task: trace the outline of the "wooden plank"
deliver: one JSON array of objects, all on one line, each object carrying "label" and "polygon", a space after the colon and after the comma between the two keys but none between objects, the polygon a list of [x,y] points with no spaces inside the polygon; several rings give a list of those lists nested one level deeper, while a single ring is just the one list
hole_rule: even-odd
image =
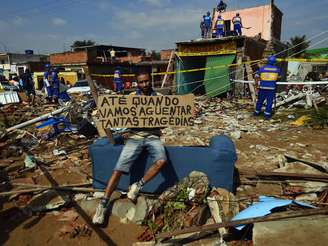
[{"label": "wooden plank", "polygon": [[[252,81],[254,80],[253,75],[253,71],[250,65],[250,63],[248,63],[244,66],[246,66],[247,79],[248,81]],[[256,100],[256,93],[254,85],[255,84],[249,83],[248,84],[252,99],[252,101],[254,104],[255,106]],[[251,58],[247,57],[247,61],[250,61],[250,59]]]},{"label": "wooden plank", "polygon": [[323,163],[319,163],[303,159],[293,156],[289,154],[284,154],[285,157],[290,160],[294,161],[298,161],[309,165],[323,172],[328,173],[328,164]]},{"label": "wooden plank", "polygon": [[173,51],[175,50],[171,51],[171,53],[169,61],[167,68],[166,73],[164,76],[163,81],[161,87],[162,88],[163,88],[169,75],[167,73],[172,70],[171,67],[172,69],[174,55],[175,51]]},{"label": "wooden plank", "polygon": [[252,223],[262,222],[275,221],[287,219],[300,217],[304,217],[316,215],[323,215],[328,214],[328,208],[324,208],[322,209],[308,209],[300,211],[286,212],[276,213],[266,216],[259,217],[248,219],[239,220],[219,223],[211,224],[209,225],[197,226],[183,229],[172,232],[167,232],[156,235],[156,238],[171,238],[171,237],[183,234],[190,233],[208,231],[214,231],[220,228],[225,227],[231,227],[241,225],[254,224]]},{"label": "wooden plank", "polygon": [[306,174],[293,173],[277,172],[253,172],[243,171],[239,171],[239,174],[243,176],[253,177],[257,177],[275,178],[273,177],[278,178],[296,179],[300,179],[305,180],[303,179],[310,180],[324,182],[328,182],[328,175],[324,175]]}]

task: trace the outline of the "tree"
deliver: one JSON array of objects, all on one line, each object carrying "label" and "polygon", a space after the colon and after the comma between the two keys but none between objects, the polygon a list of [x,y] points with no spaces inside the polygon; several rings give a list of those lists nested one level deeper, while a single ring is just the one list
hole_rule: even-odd
[{"label": "tree", "polygon": [[153,61],[154,60],[160,60],[160,53],[155,51],[156,50],[152,50],[150,54],[150,55]]},{"label": "tree", "polygon": [[71,48],[75,49],[80,47],[87,46],[95,45],[95,41],[91,40],[76,40],[76,42],[75,40],[71,46]]},{"label": "tree", "polygon": [[288,51],[288,56],[297,57],[304,57],[306,49],[309,47],[310,43],[310,41],[306,41],[306,35],[302,35],[304,36],[296,36],[291,38],[290,41],[291,42],[287,42],[288,48],[291,48]]}]

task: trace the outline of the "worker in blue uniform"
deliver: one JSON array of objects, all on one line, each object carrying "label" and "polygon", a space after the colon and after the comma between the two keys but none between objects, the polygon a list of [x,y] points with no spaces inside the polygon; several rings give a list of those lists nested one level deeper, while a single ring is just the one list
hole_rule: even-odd
[{"label": "worker in blue uniform", "polygon": [[206,38],[210,38],[212,35],[211,29],[212,23],[211,15],[209,11],[208,11],[206,16],[204,17],[205,31],[204,37]]},{"label": "worker in blue uniform", "polygon": [[217,11],[221,13],[226,11],[227,7],[227,4],[225,3],[221,0],[218,4],[217,7]]},{"label": "worker in blue uniform", "polygon": [[224,37],[224,19],[220,16],[222,15],[218,15],[218,17],[216,23],[216,36],[217,38]]},{"label": "worker in blue uniform", "polygon": [[121,77],[121,73],[120,68],[117,67],[114,72],[114,78],[115,92],[120,93],[123,91],[123,81]]},{"label": "worker in blue uniform", "polygon": [[276,56],[270,56],[267,61],[267,65],[261,67],[256,73],[255,77],[256,83],[259,88],[258,99],[256,104],[256,108],[253,116],[260,116],[262,105],[266,99],[266,107],[264,113],[264,117],[267,121],[271,118],[272,114],[272,109],[273,101],[275,97],[276,87],[276,83],[280,74],[280,69],[275,66],[276,60]]},{"label": "worker in blue uniform", "polygon": [[53,87],[52,96],[53,94],[53,99],[55,103],[58,103],[59,91],[59,81],[58,72],[59,72],[57,68],[54,68],[52,71],[51,75],[51,79]]},{"label": "worker in blue uniform", "polygon": [[44,88],[45,86],[46,98],[49,103],[50,102],[52,101],[52,88],[49,78],[49,74],[50,68],[49,64],[47,64],[45,65],[46,71],[44,73],[43,78]]},{"label": "worker in blue uniform", "polygon": [[205,24],[204,20],[206,16],[204,14],[202,20],[200,24],[201,33],[201,37],[204,38],[205,36]]},{"label": "worker in blue uniform", "polygon": [[242,34],[242,21],[239,13],[237,13],[236,16],[234,16],[232,20],[234,27],[234,34],[237,36],[241,36]]}]

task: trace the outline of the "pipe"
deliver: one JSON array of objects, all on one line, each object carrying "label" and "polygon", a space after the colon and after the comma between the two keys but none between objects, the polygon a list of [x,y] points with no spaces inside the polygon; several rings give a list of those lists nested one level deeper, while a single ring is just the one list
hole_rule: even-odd
[{"label": "pipe", "polygon": [[68,111],[70,108],[70,106],[68,106],[54,111],[50,113],[45,114],[41,116],[30,120],[17,125],[11,127],[7,129],[6,128],[6,132],[8,132],[25,127],[31,125],[35,123],[43,120],[48,119],[48,118],[61,113]]}]

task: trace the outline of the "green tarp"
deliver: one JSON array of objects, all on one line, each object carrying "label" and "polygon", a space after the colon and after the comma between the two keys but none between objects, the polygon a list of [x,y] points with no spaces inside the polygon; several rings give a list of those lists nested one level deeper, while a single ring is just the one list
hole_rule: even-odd
[{"label": "green tarp", "polygon": [[[202,70],[203,71],[189,72],[185,72],[181,73],[177,72],[176,77],[176,85],[177,83],[176,93],[181,95],[182,94],[186,94],[194,92],[194,90],[198,88],[202,85],[202,81],[204,77],[204,71]],[[177,71],[192,69],[203,68],[205,67],[206,59],[206,57],[198,56],[200,57],[182,57],[179,59],[177,59],[176,68]]]},{"label": "green tarp", "polygon": [[[206,70],[205,73],[204,82],[203,82],[207,96],[212,97],[214,97],[224,93],[230,90],[229,67],[227,66],[211,69]],[[235,58],[235,55],[223,55],[221,56],[211,56],[207,57],[206,66],[206,68],[212,67],[216,67],[218,66],[231,64]]]}]

